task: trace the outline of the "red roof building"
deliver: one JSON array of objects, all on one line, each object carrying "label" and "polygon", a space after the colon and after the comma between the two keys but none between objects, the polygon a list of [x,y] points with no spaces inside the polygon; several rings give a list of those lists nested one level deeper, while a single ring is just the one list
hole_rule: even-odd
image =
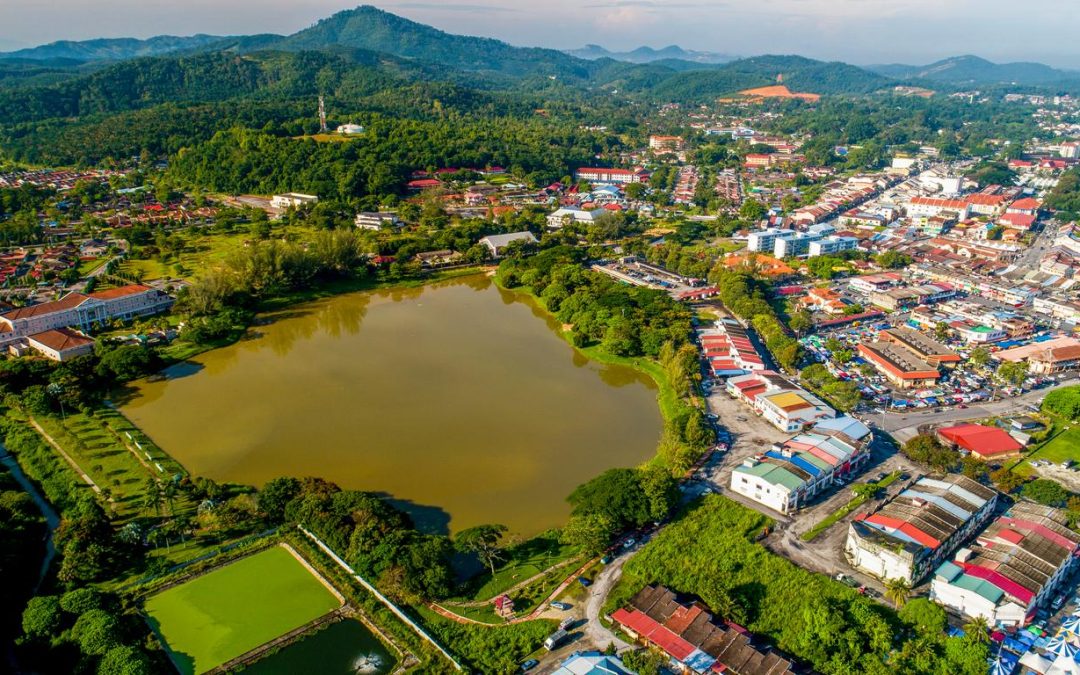
[{"label": "red roof building", "polygon": [[974,456],[983,459],[993,459],[1018,454],[1024,447],[1005,431],[999,428],[974,424],[963,424],[957,426],[942,428],[937,432],[943,441],[949,444],[968,451]]}]

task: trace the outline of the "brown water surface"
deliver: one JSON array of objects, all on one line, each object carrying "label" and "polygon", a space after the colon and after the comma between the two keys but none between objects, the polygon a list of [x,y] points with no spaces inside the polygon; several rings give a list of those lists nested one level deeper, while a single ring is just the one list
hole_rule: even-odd
[{"label": "brown water surface", "polygon": [[167,370],[168,380],[136,383],[135,395],[122,402],[122,411],[193,473],[221,481],[260,485],[275,476],[322,476],[344,487],[383,492],[405,502],[429,528],[458,530],[482,523],[501,523],[526,536],[563,523],[569,511],[564,498],[579,484],[609,468],[636,465],[653,454],[662,425],[651,380],[633,369],[591,362],[555,334],[558,326],[527,297],[501,290],[485,277],[475,276],[412,289],[357,293],[314,302],[272,315],[246,339]]}]

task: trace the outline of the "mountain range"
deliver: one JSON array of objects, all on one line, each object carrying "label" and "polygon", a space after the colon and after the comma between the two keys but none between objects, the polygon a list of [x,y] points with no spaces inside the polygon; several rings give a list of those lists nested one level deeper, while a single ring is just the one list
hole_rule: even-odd
[{"label": "mountain range", "polygon": [[291,35],[157,37],[145,40],[111,39],[55,43],[0,55],[0,119],[13,123],[135,110],[163,103],[212,102],[254,97],[277,100],[322,94],[353,97],[425,82],[460,87],[457,91],[526,93],[552,99],[619,95],[653,102],[676,101],[699,104],[745,89],[773,84],[779,74],[793,90],[823,94],[866,94],[890,89],[898,84],[922,84],[943,92],[973,85],[988,86],[1019,81],[1026,85],[1073,86],[1080,92],[1080,76],[1036,64],[996,64],[974,57],[958,57],[926,66],[889,65],[863,68],[840,62],[825,62],[792,55],[771,55],[712,63],[728,57],[671,46],[658,50],[645,47],[621,54],[593,46],[570,53],[552,49],[519,47],[495,39],[451,34],[367,5],[337,13]]},{"label": "mountain range", "polygon": [[671,59],[706,64],[719,64],[734,61],[737,57],[725,54],[710,52],[687,50],[675,45],[671,45],[660,49],[656,49],[646,46],[642,46],[630,51],[618,52],[612,52],[601,46],[590,44],[580,49],[566,50],[567,53],[578,58],[593,60],[605,58],[632,63],[642,64]]},{"label": "mountain range", "polygon": [[950,84],[960,86],[987,86],[1005,84],[1015,84],[1033,86],[1054,86],[1074,84],[1080,79],[1080,72],[1057,69],[1044,64],[1031,62],[995,63],[974,55],[965,55],[944,59],[927,65],[917,66],[898,64],[877,65],[867,66],[869,70],[885,76],[898,79]]}]

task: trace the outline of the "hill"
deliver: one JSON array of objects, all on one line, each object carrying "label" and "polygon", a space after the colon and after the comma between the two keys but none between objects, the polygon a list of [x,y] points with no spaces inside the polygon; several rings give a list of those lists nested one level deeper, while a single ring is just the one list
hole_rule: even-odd
[{"label": "hill", "polygon": [[660,49],[643,46],[631,51],[619,52],[612,52],[601,46],[590,44],[582,48],[566,51],[569,55],[588,60],[595,60],[605,58],[632,63],[640,64],[671,60],[682,61],[705,64],[718,64],[732,61],[736,58],[727,54],[689,50],[673,45]]},{"label": "hill", "polygon": [[1019,62],[998,64],[976,56],[966,55],[944,59],[924,66],[895,64],[868,66],[867,69],[888,77],[909,80],[927,80],[931,82],[970,86],[987,86],[1005,84],[1036,86],[1056,85],[1080,80],[1080,73],[1056,69],[1041,63]]},{"label": "hill", "polygon": [[895,83],[889,78],[848,64],[837,62],[824,62],[797,56],[768,55],[731,62],[715,68],[683,72],[654,84],[650,93],[655,97],[674,100],[701,101],[749,89],[764,87],[775,84],[778,75],[783,75],[783,83],[795,91],[823,94],[863,94],[881,90]]},{"label": "hill", "polygon": [[184,37],[163,35],[142,40],[133,38],[97,39],[82,41],[60,41],[35,47],[0,54],[0,59],[12,59],[42,61],[52,61],[63,59],[80,62],[101,61],[118,61],[141,57],[162,55],[169,53],[200,48],[221,41],[222,37],[200,34]]},{"label": "hill", "polygon": [[321,50],[334,47],[357,48],[450,67],[469,72],[498,74],[518,77],[539,75],[575,79],[586,79],[590,72],[586,62],[558,51],[549,49],[516,47],[495,39],[455,35],[404,18],[370,6],[362,6],[355,9],[340,12],[308,28],[277,41],[272,47],[281,50]]}]

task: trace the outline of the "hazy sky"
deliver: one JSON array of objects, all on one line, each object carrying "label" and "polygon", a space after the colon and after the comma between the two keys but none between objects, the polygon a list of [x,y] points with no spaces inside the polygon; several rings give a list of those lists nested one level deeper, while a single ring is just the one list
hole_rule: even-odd
[{"label": "hazy sky", "polygon": [[[676,44],[684,47],[746,56],[767,53],[796,53],[818,58],[840,59],[856,63],[927,62],[946,56],[971,53],[995,60],[1035,60],[1080,70],[1080,13],[1073,11],[1071,0],[675,0],[378,0],[371,4],[451,32],[496,37],[518,45],[570,48],[592,43],[615,49]],[[214,34],[291,33],[354,3],[341,0],[0,0],[0,49],[10,49],[64,39],[204,33]]]}]

